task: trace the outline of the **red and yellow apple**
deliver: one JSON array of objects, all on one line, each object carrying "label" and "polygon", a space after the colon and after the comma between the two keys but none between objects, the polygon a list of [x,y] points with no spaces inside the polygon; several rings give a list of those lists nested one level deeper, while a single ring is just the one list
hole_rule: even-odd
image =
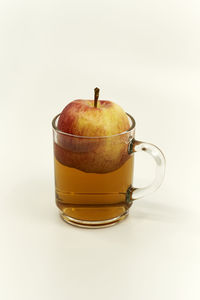
[{"label": "red and yellow apple", "polygon": [[74,100],[65,107],[59,117],[57,128],[60,132],[57,141],[54,146],[56,157],[59,162],[69,167],[75,168],[85,172],[96,173],[105,173],[113,171],[121,167],[128,158],[128,136],[118,134],[128,131],[130,127],[129,119],[123,109],[118,105],[110,101],[100,100],[94,104],[94,100]]}]

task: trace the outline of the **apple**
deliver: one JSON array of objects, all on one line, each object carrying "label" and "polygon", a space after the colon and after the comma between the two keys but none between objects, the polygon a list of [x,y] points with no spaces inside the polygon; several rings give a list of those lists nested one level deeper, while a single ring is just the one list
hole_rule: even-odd
[{"label": "apple", "polygon": [[123,109],[118,105],[113,102],[104,100],[98,101],[99,88],[95,88],[95,100],[75,100],[70,103],[64,108],[59,117],[57,127],[60,132],[57,141],[54,145],[55,156],[59,162],[69,167],[75,168],[85,172],[94,173],[105,173],[113,171],[121,167],[128,158],[128,146],[127,135],[118,135],[121,133],[128,131],[130,127],[129,119]]}]

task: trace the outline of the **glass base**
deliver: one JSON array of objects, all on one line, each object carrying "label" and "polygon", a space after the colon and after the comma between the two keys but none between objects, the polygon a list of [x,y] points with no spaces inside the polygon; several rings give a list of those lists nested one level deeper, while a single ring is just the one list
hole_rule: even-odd
[{"label": "glass base", "polygon": [[126,212],[119,216],[112,219],[100,221],[86,221],[73,218],[68,216],[63,213],[60,214],[61,218],[66,222],[70,224],[78,227],[87,228],[100,228],[109,227],[114,225],[125,219],[128,215],[128,209]]}]

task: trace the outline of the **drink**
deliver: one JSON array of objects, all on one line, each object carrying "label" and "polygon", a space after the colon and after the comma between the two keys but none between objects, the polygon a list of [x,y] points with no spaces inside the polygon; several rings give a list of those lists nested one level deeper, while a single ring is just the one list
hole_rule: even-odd
[{"label": "drink", "polygon": [[126,200],[127,191],[130,185],[132,185],[133,173],[133,161],[134,157],[130,156],[129,158],[121,167],[114,171],[107,173],[100,174],[94,173],[87,173],[74,168],[71,168],[61,163],[54,157],[55,167],[56,202],[63,215],[63,219],[67,218],[67,221],[77,222],[81,219],[81,223],[89,221],[94,222],[110,220],[110,224],[114,222],[113,218],[124,218],[128,211],[130,205]]},{"label": "drink", "polygon": [[[155,190],[159,187],[164,177],[165,163],[165,158],[161,151],[155,146],[151,144],[135,140],[135,120],[128,114],[130,129],[121,133],[108,136],[85,136],[76,135],[59,130],[57,126],[59,115],[54,118],[52,122],[53,128],[54,152],[55,176],[56,203],[61,212],[61,217],[67,222],[76,226],[96,228],[113,225],[126,217],[133,200],[138,199]],[[156,165],[156,175],[153,182],[149,186],[142,188],[132,188],[134,160],[134,153],[140,151],[146,152],[154,158]]]}]

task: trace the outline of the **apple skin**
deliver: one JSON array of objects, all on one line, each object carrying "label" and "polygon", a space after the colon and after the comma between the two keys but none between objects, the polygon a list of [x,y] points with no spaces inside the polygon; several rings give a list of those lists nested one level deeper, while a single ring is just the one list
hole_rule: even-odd
[{"label": "apple skin", "polygon": [[129,134],[117,135],[117,134],[128,131],[130,127],[128,118],[126,114],[120,106],[110,101],[100,100],[96,109],[94,106],[94,101],[90,100],[74,100],[66,106],[60,115],[57,128],[61,131],[75,136],[72,136],[58,133],[57,140],[54,144],[54,151],[56,159],[61,163],[69,167],[78,169],[84,172],[95,173],[107,173],[115,170],[121,167],[129,157],[128,152],[128,148]]},{"label": "apple skin", "polygon": [[103,100],[99,101],[96,109],[94,106],[94,100],[74,100],[65,107],[60,116],[58,122],[58,129],[64,132],[75,135],[80,136],[90,136],[88,137],[96,136],[109,136],[121,133],[128,130],[130,126],[128,118],[126,114],[122,108],[118,105],[110,101]]}]

